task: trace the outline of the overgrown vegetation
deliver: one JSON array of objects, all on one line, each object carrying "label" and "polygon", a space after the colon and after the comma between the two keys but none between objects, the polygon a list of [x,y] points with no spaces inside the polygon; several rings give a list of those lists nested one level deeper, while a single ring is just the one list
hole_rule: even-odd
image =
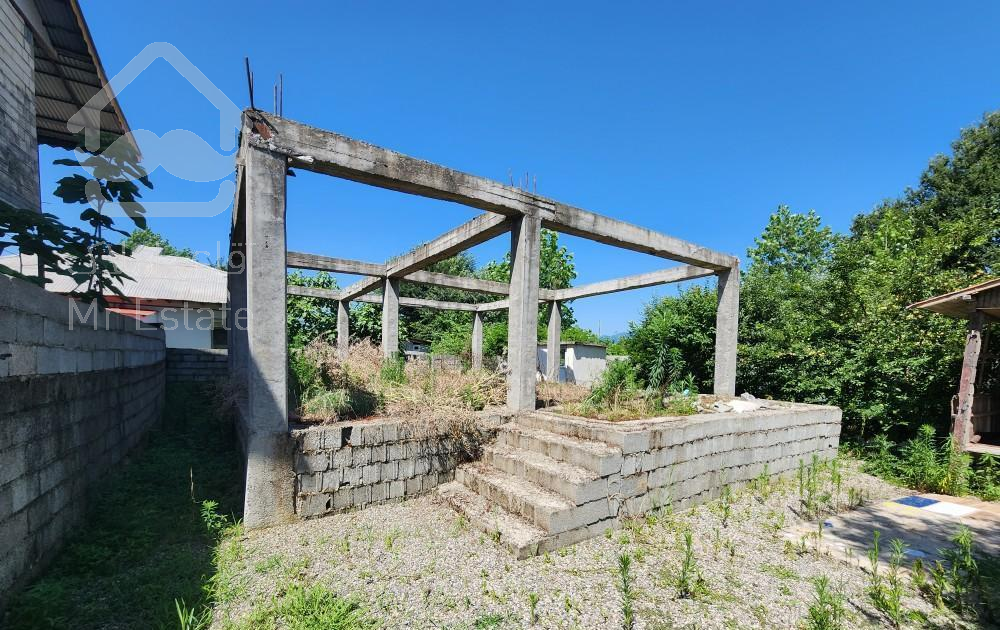
[{"label": "overgrown vegetation", "polygon": [[956,450],[950,436],[938,437],[933,426],[924,424],[919,428],[915,437],[897,446],[883,436],[874,436],[863,450],[866,471],[920,491],[939,493],[959,496],[971,493],[991,501],[1000,500],[1000,460],[991,455],[981,455],[974,466],[970,454]]},{"label": "overgrown vegetation", "polygon": [[315,340],[305,347],[292,351],[290,365],[294,392],[297,396],[299,413],[305,420],[326,422],[384,414],[399,417],[430,421],[440,428],[447,426],[455,428],[474,417],[474,412],[505,402],[506,386],[504,375],[498,371],[443,369],[425,361],[405,361],[401,355],[384,360],[380,349],[367,340],[351,344],[347,358],[342,360],[338,357],[336,347],[322,340]]},{"label": "overgrown vegetation", "polygon": [[213,547],[218,534],[240,509],[239,463],[231,427],[217,418],[207,394],[197,387],[175,384],[168,387],[166,410],[162,427],[152,431],[140,456],[116,473],[93,496],[83,525],[77,527],[54,563],[30,586],[12,599],[2,626],[11,630],[80,629],[116,627],[129,628],[175,628],[181,611],[188,610],[193,621],[201,618],[207,596],[202,587],[205,576],[213,574]]},{"label": "overgrown vegetation", "polygon": [[561,406],[565,412],[575,415],[606,420],[624,420],[662,416],[681,416],[699,413],[699,397],[691,375],[672,381],[646,387],[640,383],[636,367],[628,360],[609,362],[605,370],[593,385],[589,394],[581,400],[574,402],[566,402]]}]

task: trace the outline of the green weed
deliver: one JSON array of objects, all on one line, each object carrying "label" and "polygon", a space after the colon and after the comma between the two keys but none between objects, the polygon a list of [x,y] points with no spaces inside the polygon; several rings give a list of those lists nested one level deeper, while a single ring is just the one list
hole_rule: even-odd
[{"label": "green weed", "polygon": [[809,630],[838,630],[842,628],[845,615],[844,598],[830,586],[829,578],[823,576],[814,580],[814,593],[813,600],[808,609],[805,627]]}]

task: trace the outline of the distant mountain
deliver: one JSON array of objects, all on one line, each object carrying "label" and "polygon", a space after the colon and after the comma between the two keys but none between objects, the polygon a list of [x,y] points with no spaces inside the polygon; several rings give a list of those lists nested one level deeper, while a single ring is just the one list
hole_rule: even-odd
[{"label": "distant mountain", "polygon": [[618,332],[616,333],[602,335],[601,338],[607,340],[614,342],[618,342],[629,334],[626,332]]}]

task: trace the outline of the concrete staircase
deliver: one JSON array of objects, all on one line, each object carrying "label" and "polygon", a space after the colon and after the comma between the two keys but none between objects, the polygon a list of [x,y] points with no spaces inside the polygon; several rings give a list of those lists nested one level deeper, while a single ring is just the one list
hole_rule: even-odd
[{"label": "concrete staircase", "polygon": [[500,427],[497,442],[486,448],[480,461],[464,464],[457,469],[454,481],[438,487],[438,495],[468,518],[471,524],[499,539],[519,559],[556,549],[598,535],[615,524],[618,510],[623,456],[622,449],[603,442],[578,438],[559,431],[564,428],[557,422],[540,422],[538,416],[528,414]]}]

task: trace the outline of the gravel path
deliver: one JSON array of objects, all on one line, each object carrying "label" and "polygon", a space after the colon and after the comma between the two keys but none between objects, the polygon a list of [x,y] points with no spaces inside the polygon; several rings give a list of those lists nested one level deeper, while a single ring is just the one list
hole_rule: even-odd
[{"label": "gravel path", "polygon": [[[621,628],[622,602],[616,568],[620,553],[631,555],[637,628],[799,628],[814,592],[812,579],[824,575],[847,597],[848,627],[887,627],[864,593],[868,577],[861,567],[815,551],[815,542],[806,540],[806,552],[784,534],[801,523],[792,508],[799,498],[795,479],[773,484],[765,491],[746,489],[734,495],[726,525],[720,502],[678,514],[664,514],[625,523],[622,529],[545,556],[517,562],[487,536],[469,529],[456,513],[429,496],[253,533],[244,538],[245,554],[236,566],[241,598],[227,610],[216,611],[216,627],[221,628],[224,617],[238,618],[247,613],[252,602],[261,602],[291,576],[324,582],[336,593],[357,598],[389,628],[530,628],[532,593],[537,597],[535,628]],[[847,501],[848,487],[864,493],[868,501],[896,497],[908,492],[857,471],[856,462],[845,462],[842,503]],[[676,583],[682,560],[682,531],[691,530],[696,564],[702,583],[695,598],[679,598]],[[935,612],[910,590],[904,604],[952,627],[954,620]]]}]

